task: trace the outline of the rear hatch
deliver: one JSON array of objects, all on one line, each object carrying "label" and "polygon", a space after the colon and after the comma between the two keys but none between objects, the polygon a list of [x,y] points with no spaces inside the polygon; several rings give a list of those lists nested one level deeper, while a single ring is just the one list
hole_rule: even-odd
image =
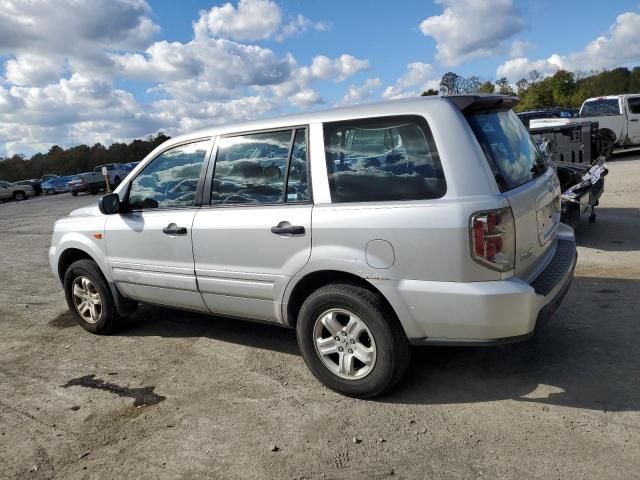
[{"label": "rear hatch", "polygon": [[553,245],[560,220],[560,186],[554,169],[545,159],[522,123],[511,109],[513,102],[503,104],[498,103],[484,108],[469,108],[463,111],[490,165],[499,188],[510,204],[514,216],[516,241],[515,262],[515,275],[527,281],[531,280],[547,262],[547,258]]}]

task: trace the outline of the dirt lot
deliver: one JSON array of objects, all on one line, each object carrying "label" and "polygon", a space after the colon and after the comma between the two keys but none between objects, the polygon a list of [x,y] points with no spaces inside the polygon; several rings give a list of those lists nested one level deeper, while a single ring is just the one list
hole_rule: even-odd
[{"label": "dirt lot", "polygon": [[[416,350],[407,380],[393,394],[374,401],[357,401],[330,392],[312,378],[299,354],[293,330],[145,307],[132,317],[129,328],[114,336],[100,337],[88,334],[69,318],[60,286],[49,271],[47,252],[54,220],[76,208],[96,201],[95,197],[62,195],[0,205],[0,478],[389,478],[640,478],[640,154],[617,155],[611,166],[596,224],[584,223],[577,232],[580,253],[576,279],[566,299],[548,327],[527,343],[493,348],[425,348]],[[149,405],[138,407],[133,403],[143,395]],[[96,378],[111,384],[96,390]]]}]

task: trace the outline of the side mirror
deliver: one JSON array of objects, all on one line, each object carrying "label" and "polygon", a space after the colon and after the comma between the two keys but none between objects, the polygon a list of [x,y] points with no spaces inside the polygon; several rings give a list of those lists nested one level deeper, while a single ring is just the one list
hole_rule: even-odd
[{"label": "side mirror", "polygon": [[107,215],[111,215],[119,213],[121,205],[120,202],[119,195],[114,193],[108,193],[99,199],[98,203],[99,209],[103,214]]}]

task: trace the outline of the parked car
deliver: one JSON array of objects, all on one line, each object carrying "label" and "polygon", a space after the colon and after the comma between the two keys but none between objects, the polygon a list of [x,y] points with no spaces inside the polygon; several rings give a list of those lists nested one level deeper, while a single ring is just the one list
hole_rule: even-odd
[{"label": "parked car", "polygon": [[527,339],[552,315],[570,286],[576,262],[574,230],[560,223],[560,189],[557,176],[511,109],[518,99],[496,95],[425,97],[309,113],[222,127],[177,137],[160,145],[143,160],[143,165],[114,192],[101,198],[98,207],[85,207],[56,222],[49,254],[53,274],[63,283],[69,308],[86,331],[101,334],[113,331],[142,302],[242,319],[253,319],[295,328],[302,355],[311,372],[328,387],[354,397],[372,397],[389,389],[407,371],[412,345],[493,345]]},{"label": "parked car", "polygon": [[129,171],[125,168],[123,164],[106,164],[94,168],[93,172],[86,172],[77,175],[73,182],[71,191],[74,196],[81,192],[85,191],[95,195],[100,191],[106,188],[106,181],[102,171],[103,166],[107,168],[107,176],[110,188],[114,188],[118,186],[124,178],[128,175]]},{"label": "parked car", "polygon": [[35,194],[35,196],[39,196],[42,192],[41,183],[39,180],[35,179],[30,179],[32,180],[23,180],[15,182],[13,182],[17,185],[27,185],[31,186],[34,190]]},{"label": "parked car", "polygon": [[132,171],[140,162],[139,161],[137,162],[132,162],[124,164],[128,171]]},{"label": "parked car", "polygon": [[35,196],[35,191],[31,185],[19,185],[9,182],[0,180],[0,200],[11,200],[20,201]]},{"label": "parked car", "polygon": [[603,139],[607,159],[614,148],[627,148],[640,146],[640,94],[630,95],[624,94],[593,98],[587,99],[582,105],[579,117],[599,123],[599,132]]},{"label": "parked car", "polygon": [[69,190],[68,182],[71,180],[72,176],[56,176],[52,178],[41,183],[41,188],[45,194],[50,195],[68,192]]}]

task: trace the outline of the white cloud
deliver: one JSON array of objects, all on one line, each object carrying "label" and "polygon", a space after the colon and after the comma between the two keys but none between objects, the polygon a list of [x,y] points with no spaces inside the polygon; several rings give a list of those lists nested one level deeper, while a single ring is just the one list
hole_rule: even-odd
[{"label": "white cloud", "polygon": [[340,103],[343,105],[347,105],[351,104],[360,103],[369,99],[374,95],[375,90],[379,89],[382,85],[382,81],[378,78],[370,78],[360,85],[355,85],[353,84],[349,86]]},{"label": "white cloud", "polygon": [[5,67],[6,71],[5,76],[7,82],[14,85],[41,86],[49,83],[58,79],[64,70],[64,62],[57,58],[45,55],[36,55],[28,53],[18,54],[15,59],[11,59],[7,61]]},{"label": "white cloud", "polygon": [[336,82],[342,81],[360,71],[371,68],[368,60],[364,59],[359,59],[348,54],[344,54],[334,60],[322,54],[314,57],[310,66],[301,68],[300,74],[304,80],[332,80]]},{"label": "white cloud", "polygon": [[394,85],[388,86],[383,93],[383,97],[387,99],[396,99],[419,95],[424,91],[430,88],[439,88],[439,79],[433,78],[433,69],[431,65],[419,62],[414,62],[407,65],[406,73],[396,81]]},{"label": "white cloud", "polygon": [[162,121],[147,113],[138,104],[131,93],[117,89],[113,89],[110,83],[86,77],[76,73],[68,79],[61,79],[56,83],[41,87],[25,87],[13,86],[7,89],[0,87],[0,137],[5,144],[5,148],[10,154],[21,148],[32,150],[35,146],[56,144],[67,145],[97,141],[111,142],[144,135],[158,131]]},{"label": "white cloud", "polygon": [[494,55],[503,47],[504,41],[523,29],[524,24],[510,0],[437,0],[438,3],[444,6],[443,14],[429,17],[422,21],[419,26],[422,33],[435,39],[438,52],[437,57],[442,63],[449,65],[457,65],[469,59]]},{"label": "white cloud", "polygon": [[312,89],[307,88],[307,89],[302,90],[291,96],[289,100],[291,104],[297,107],[302,110],[306,110],[310,108],[314,105],[323,104],[324,102],[319,93]]},{"label": "white cloud", "polygon": [[202,12],[199,19],[194,25],[196,36],[209,35],[236,40],[264,40],[270,38],[279,29],[282,18],[281,8],[271,0],[240,0],[237,7],[230,3],[219,6],[214,6],[211,10]]},{"label": "white cloud", "polygon": [[285,18],[281,8],[272,0],[239,0],[237,7],[230,3],[213,7],[208,11],[200,11],[200,18],[194,24],[194,30],[197,38],[205,37],[224,38],[239,41],[259,41],[274,38],[281,42],[286,38],[304,33],[310,30],[325,31],[329,30],[329,23],[311,20],[300,14],[295,15],[290,18]]},{"label": "white cloud", "polygon": [[559,69],[588,71],[615,67],[623,65],[640,59],[640,14],[633,12],[627,12],[617,16],[615,23],[610,27],[608,35],[603,35],[598,37],[585,46],[583,50],[565,55],[555,53],[546,59],[530,60],[524,57],[508,60],[498,67],[497,72],[498,77],[504,76],[513,81],[527,76],[530,71],[535,69],[546,75],[550,75]]},{"label": "white cloud", "polygon": [[526,52],[534,48],[534,44],[530,42],[517,39],[512,42],[511,47],[509,54],[510,58],[518,58],[526,56]]},{"label": "white cloud", "polygon": [[315,30],[320,32],[324,32],[330,29],[329,23],[320,21],[316,22],[312,21],[300,14],[298,14],[281,28],[281,32],[276,37],[277,41],[282,41],[287,38],[305,33],[310,30]]}]

